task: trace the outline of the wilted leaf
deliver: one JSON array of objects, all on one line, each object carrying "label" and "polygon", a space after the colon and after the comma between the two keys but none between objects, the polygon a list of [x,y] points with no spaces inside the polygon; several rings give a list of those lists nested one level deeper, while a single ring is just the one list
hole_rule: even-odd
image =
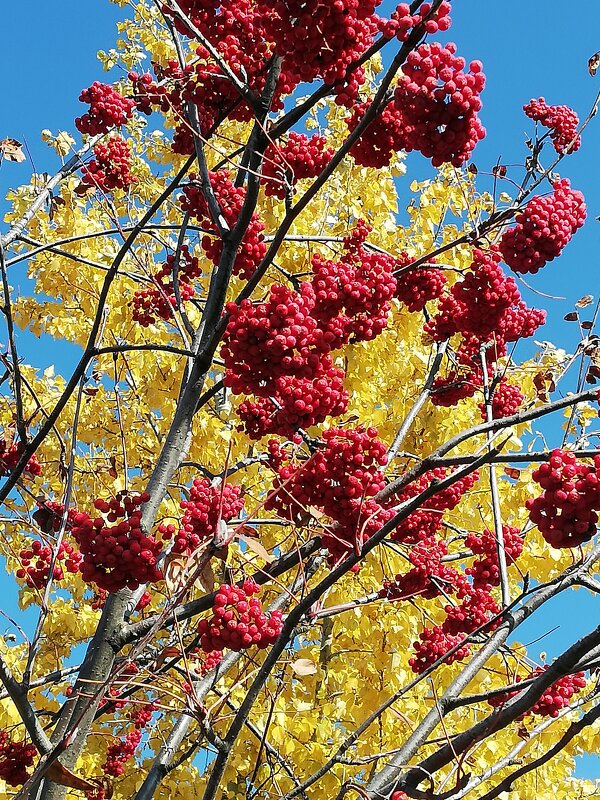
[{"label": "wilted leaf", "polygon": [[317,666],[311,659],[305,658],[299,658],[291,664],[292,669],[297,675],[302,677],[312,675],[317,673]]},{"label": "wilted leaf", "polygon": [[108,473],[113,479],[117,478],[118,474],[116,466],[116,457],[112,454],[109,459],[110,467],[108,471]]},{"label": "wilted leaf", "polygon": [[509,477],[513,479],[518,479],[520,476],[521,472],[519,469],[511,467],[506,467],[504,470],[505,474]]},{"label": "wilted leaf", "polygon": [[588,63],[588,68],[589,74],[593,77],[595,76],[599,66],[600,66],[600,52],[597,52],[589,58]]},{"label": "wilted leaf", "polygon": [[244,542],[248,549],[257,555],[267,563],[273,562],[274,558],[258,540],[238,534],[238,537],[240,541]]},{"label": "wilted leaf", "polygon": [[156,660],[156,669],[158,669],[168,660],[172,660],[180,655],[180,649],[174,646],[166,646],[159,655]]},{"label": "wilted leaf", "polygon": [[478,175],[478,170],[475,164],[471,163],[468,167],[467,170],[470,174],[474,175]]},{"label": "wilted leaf", "polygon": [[575,305],[578,308],[584,308],[588,306],[592,303],[594,299],[592,295],[585,295],[576,302]]},{"label": "wilted leaf", "polygon": [[564,316],[564,320],[567,321],[577,321],[578,317],[578,313],[576,312],[570,312]]},{"label": "wilted leaf", "polygon": [[96,788],[97,784],[82,778],[71,772],[58,761],[53,761],[45,772],[46,776],[54,783],[71,788],[83,791],[92,791]]},{"label": "wilted leaf", "polygon": [[49,211],[49,219],[52,221],[57,210],[58,209],[66,205],[65,201],[62,197],[58,196],[53,196],[50,198]]},{"label": "wilted leaf", "polygon": [[199,569],[194,583],[196,587],[205,592],[209,593],[213,591],[216,583],[216,577],[211,565],[210,560],[207,560]]},{"label": "wilted leaf", "polygon": [[75,194],[80,197],[87,197],[93,195],[96,191],[96,187],[82,182],[73,190]]},{"label": "wilted leaf", "polygon": [[492,170],[493,175],[496,177],[504,178],[506,176],[507,170],[506,166],[504,165],[496,165]]},{"label": "wilted leaf", "polygon": [[10,138],[6,138],[0,141],[0,156],[10,161],[19,163],[23,162],[26,158],[22,148],[22,144],[17,140]]},{"label": "wilted leaf", "polygon": [[164,574],[166,586],[171,593],[181,587],[185,576],[186,568],[186,559],[179,555],[168,555],[165,560]]},{"label": "wilted leaf", "polygon": [[591,330],[593,326],[593,322],[591,321],[583,321],[581,324],[581,328],[585,330]]}]

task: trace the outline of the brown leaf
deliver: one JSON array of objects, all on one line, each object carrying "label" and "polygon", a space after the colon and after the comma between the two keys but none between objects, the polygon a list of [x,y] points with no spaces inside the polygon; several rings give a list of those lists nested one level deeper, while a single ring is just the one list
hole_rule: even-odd
[{"label": "brown leaf", "polygon": [[20,163],[24,161],[26,157],[23,152],[22,145],[19,141],[11,138],[6,138],[0,141],[0,157],[2,157],[9,161]]},{"label": "brown leaf", "polygon": [[588,371],[585,377],[586,383],[594,385],[597,383],[597,379],[594,375],[591,370],[588,370]]},{"label": "brown leaf", "polygon": [[109,459],[110,467],[107,473],[115,480],[118,476],[118,472],[116,466],[116,457],[112,454]]},{"label": "brown leaf", "polygon": [[521,725],[518,729],[517,733],[520,738],[526,741],[530,739],[530,735],[527,729],[524,725]]},{"label": "brown leaf", "polygon": [[468,172],[473,175],[477,175],[478,174],[478,170],[475,164],[474,163],[470,163],[467,169]]},{"label": "brown leaf", "polygon": [[581,298],[575,303],[575,307],[580,308],[584,308],[588,306],[592,303],[594,299],[592,295],[586,295]]},{"label": "brown leaf", "polygon": [[208,561],[200,567],[194,583],[195,586],[206,593],[209,593],[213,591],[216,583],[216,577],[210,562]]},{"label": "brown leaf", "polygon": [[492,170],[492,174],[496,177],[504,178],[507,174],[507,170],[506,166],[502,165],[496,165]]},{"label": "brown leaf", "polygon": [[316,664],[311,659],[305,658],[299,658],[291,664],[292,669],[298,676],[302,677],[316,674],[318,670]]},{"label": "brown leaf", "polygon": [[548,391],[554,391],[554,382],[550,371],[537,373],[534,377],[533,382],[538,399],[546,403],[549,399]]},{"label": "brown leaf", "polygon": [[165,559],[164,575],[167,588],[172,593],[182,586],[186,570],[186,559],[179,555],[168,555]]},{"label": "brown leaf", "polygon": [[257,555],[267,563],[272,563],[275,559],[260,542],[253,538],[251,538],[237,534],[240,541],[244,542],[248,549]]},{"label": "brown leaf", "polygon": [[593,322],[591,321],[583,321],[581,324],[581,328],[585,330],[591,330],[593,327]]},{"label": "brown leaf", "polygon": [[520,476],[521,472],[519,469],[511,467],[506,467],[504,470],[505,474],[509,477],[513,479],[518,479]]},{"label": "brown leaf", "polygon": [[83,394],[92,397],[96,395],[98,393],[99,389],[98,387],[85,387],[83,390]]},{"label": "brown leaf", "polygon": [[600,66],[600,52],[597,52],[589,58],[588,63],[588,68],[589,74],[593,77],[595,76],[599,66]]},{"label": "brown leaf", "polygon": [[91,186],[82,182],[73,190],[76,195],[80,197],[87,197],[95,194],[96,190],[96,186]]},{"label": "brown leaf", "polygon": [[96,788],[97,784],[82,778],[71,772],[58,761],[53,761],[45,772],[46,776],[54,783],[71,788],[83,791],[92,791]]},{"label": "brown leaf", "polygon": [[573,311],[575,312],[570,312],[564,316],[564,320],[567,321],[577,321],[578,317],[578,312]]},{"label": "brown leaf", "polygon": [[166,646],[159,655],[156,660],[156,668],[157,670],[168,660],[178,657],[180,654],[180,649],[174,646]]},{"label": "brown leaf", "polygon": [[58,209],[66,205],[65,201],[62,197],[58,196],[53,196],[50,198],[49,211],[49,217],[50,221],[52,221],[57,210]]}]

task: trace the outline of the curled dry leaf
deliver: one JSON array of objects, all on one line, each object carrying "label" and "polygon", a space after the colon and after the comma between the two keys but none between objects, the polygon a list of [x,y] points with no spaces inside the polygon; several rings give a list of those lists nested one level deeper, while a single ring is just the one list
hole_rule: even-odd
[{"label": "curled dry leaf", "polygon": [[299,658],[291,664],[292,669],[298,676],[302,677],[316,674],[317,670],[317,666],[311,659],[305,658]]},{"label": "curled dry leaf", "polygon": [[576,308],[584,308],[588,306],[593,303],[594,299],[592,295],[585,295],[576,302],[575,305]]},{"label": "curled dry leaf", "polygon": [[600,66],[600,52],[597,52],[591,56],[588,61],[588,68],[589,74],[593,77],[595,76],[599,66]]},{"label": "curled dry leaf", "polygon": [[9,161],[20,163],[24,161],[26,157],[23,151],[23,145],[15,139],[10,138],[6,138],[0,141],[0,157],[4,158]]}]

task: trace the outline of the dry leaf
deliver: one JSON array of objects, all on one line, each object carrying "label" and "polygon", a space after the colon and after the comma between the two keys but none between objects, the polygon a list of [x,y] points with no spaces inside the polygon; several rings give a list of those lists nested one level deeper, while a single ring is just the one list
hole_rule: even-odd
[{"label": "dry leaf", "polygon": [[492,174],[496,177],[504,178],[506,176],[507,172],[507,167],[504,165],[497,165],[499,166],[495,166],[492,170]]},{"label": "dry leaf", "polygon": [[201,566],[196,577],[194,584],[197,588],[207,593],[213,592],[216,582],[216,577],[209,560]]},{"label": "dry leaf", "polygon": [[26,157],[23,152],[22,145],[19,141],[11,138],[6,138],[0,141],[0,156],[10,161],[20,163],[24,161]]},{"label": "dry leaf", "polygon": [[164,575],[167,588],[172,593],[182,586],[186,571],[186,559],[177,555],[168,555],[165,560]]},{"label": "dry leaf", "polygon": [[312,675],[317,673],[317,666],[311,659],[305,658],[300,658],[291,664],[292,669],[298,676],[302,677]]},{"label": "dry leaf", "polygon": [[586,295],[581,298],[575,303],[575,307],[580,308],[584,308],[588,306],[592,303],[594,299],[592,295]]},{"label": "dry leaf", "polygon": [[168,660],[178,657],[180,654],[180,649],[174,646],[166,646],[162,651],[157,658],[156,663],[156,668],[157,670]]},{"label": "dry leaf", "polygon": [[584,330],[591,330],[593,327],[593,322],[591,321],[583,321],[581,324],[581,328]]},{"label": "dry leaf", "polygon": [[518,479],[520,476],[521,472],[519,469],[511,467],[506,467],[504,470],[505,474],[509,477],[513,479]]},{"label": "dry leaf", "polygon": [[271,563],[276,559],[267,551],[265,547],[253,538],[251,538],[238,534],[238,538],[248,547],[248,549],[257,555],[267,563]]},{"label": "dry leaf", "polygon": [[54,783],[71,788],[83,791],[92,791],[96,788],[97,784],[82,778],[71,772],[58,761],[53,761],[45,772],[46,776]]},{"label": "dry leaf", "polygon": [[577,321],[578,317],[578,313],[574,311],[575,312],[570,312],[564,316],[564,320],[567,321]]},{"label": "dry leaf", "polygon": [[597,52],[589,58],[588,63],[588,68],[589,74],[593,77],[595,76],[599,66],[600,66],[600,52]]}]

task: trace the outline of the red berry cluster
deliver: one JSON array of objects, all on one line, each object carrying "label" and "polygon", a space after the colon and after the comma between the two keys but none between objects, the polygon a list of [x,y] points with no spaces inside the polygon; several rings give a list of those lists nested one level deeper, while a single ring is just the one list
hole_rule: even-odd
[{"label": "red berry cluster", "polygon": [[32,766],[37,753],[35,746],[26,743],[22,741],[16,742],[11,740],[7,731],[0,731],[0,779],[4,780],[9,786],[17,786],[26,783],[29,777],[28,768]]},{"label": "red berry cluster", "polygon": [[360,220],[349,236],[344,239],[344,253],[340,261],[327,261],[317,253],[312,260],[313,277],[312,284],[315,295],[315,305],[313,313],[330,349],[337,349],[349,341],[369,341],[386,329],[392,299],[398,286],[392,272],[397,262],[388,255],[365,250],[364,243],[372,228]]},{"label": "red berry cluster", "polygon": [[462,634],[469,634],[481,628],[489,632],[496,624],[489,621],[499,614],[501,609],[494,599],[486,589],[476,589],[469,586],[460,604],[456,605],[449,604],[445,607],[446,617],[442,625],[445,632],[451,635]]},{"label": "red berry cluster", "polygon": [[[446,655],[449,651],[463,640],[464,636],[460,635],[452,635],[446,632],[441,625],[431,628],[425,628],[419,635],[419,640],[414,643],[415,656],[411,657],[408,662],[413,671],[418,674],[422,673],[440,658]],[[469,655],[470,649],[469,644],[464,644],[451,655],[446,658],[444,663],[449,664],[462,660]]]},{"label": "red berry cluster", "polygon": [[419,595],[425,599],[432,599],[440,595],[443,590],[446,594],[453,593],[461,583],[461,576],[455,569],[442,563],[442,558],[449,552],[445,541],[432,537],[417,542],[410,550],[408,558],[413,568],[404,574],[397,574],[394,581],[386,581],[379,593],[380,597],[393,601],[408,599]]},{"label": "red berry cluster", "polygon": [[299,523],[310,506],[318,507],[334,521],[331,530],[323,535],[323,544],[330,552],[330,562],[334,562],[356,548],[357,543],[368,538],[393,516],[393,512],[383,508],[371,498],[385,486],[385,478],[380,468],[387,463],[386,446],[378,437],[376,429],[358,427],[353,429],[331,428],[323,432],[323,445],[303,463],[299,465],[290,461],[280,448],[275,454],[274,464],[277,474],[273,493],[268,497],[265,507],[269,510],[276,510],[283,518]]},{"label": "red berry cluster", "polygon": [[117,189],[126,190],[138,180],[131,173],[131,150],[127,141],[119,136],[113,136],[105,143],[99,142],[94,148],[95,158],[82,168],[82,186],[97,188],[107,193]]},{"label": "red berry cluster", "polygon": [[[466,574],[471,576],[475,589],[487,590],[500,584],[500,576],[498,564],[497,545],[496,534],[492,531],[485,529],[482,534],[469,533],[465,540],[465,544],[474,554],[484,556],[483,558],[475,560],[470,567],[465,570]],[[507,566],[512,565],[521,554],[523,549],[523,539],[517,526],[502,525],[503,541]]]},{"label": "red berry cluster", "polygon": [[[38,501],[38,508],[31,516],[43,533],[57,532],[60,530],[64,513],[64,505],[56,501],[48,500]],[[69,531],[72,527],[73,520],[76,510],[71,507],[67,513],[66,527]]]},{"label": "red berry cluster", "polygon": [[202,678],[217,667],[221,662],[223,658],[223,654],[222,650],[213,650],[205,654],[200,667],[200,674]]},{"label": "red berry cluster", "polygon": [[[424,502],[423,506],[414,511],[398,525],[391,538],[396,541],[407,544],[415,544],[420,541],[426,541],[435,536],[442,524],[444,511],[455,509],[465,493],[470,490],[479,478],[479,472],[475,471],[460,479],[450,486],[438,492]],[[394,503],[403,503],[419,495],[437,481],[441,480],[447,476],[446,468],[440,467],[427,473],[411,483],[399,492],[394,499]]]},{"label": "red berry cluster", "polygon": [[226,584],[221,586],[215,595],[211,618],[202,620],[198,623],[198,632],[201,638],[202,649],[207,653],[217,650],[222,651],[225,647],[237,652],[255,645],[263,649],[274,643],[281,632],[283,624],[281,611],[274,611],[268,615],[263,612],[260,600],[253,596],[259,592],[260,588],[254,581],[248,579],[239,587]]},{"label": "red berry cluster", "polygon": [[[583,671],[561,677],[544,691],[529,711],[519,716],[519,720],[523,719],[529,714],[534,714],[555,718],[559,715],[560,711],[568,706],[572,697],[586,687],[586,682]],[[488,699],[489,705],[495,708],[502,706],[511,698],[519,694],[518,690],[496,695]],[[536,667],[529,677],[534,678],[542,674],[548,669],[547,665],[543,667]],[[515,682],[520,683],[522,678],[518,675]]]},{"label": "red berry cluster", "polygon": [[191,486],[189,500],[182,500],[180,505],[184,512],[181,522],[181,527],[176,533],[174,525],[160,525],[159,530],[166,541],[174,537],[172,552],[190,554],[203,542],[213,538],[217,532],[220,519],[227,522],[238,516],[244,505],[243,490],[241,486],[228,484],[214,485],[206,478],[195,478]]},{"label": "red berry cluster", "polygon": [[554,548],[575,547],[590,540],[595,533],[600,509],[600,456],[595,456],[593,466],[579,462],[572,452],[556,449],[551,452],[548,462],[542,464],[532,473],[532,477],[544,491],[541,496],[526,501],[530,519],[538,527],[544,538]]},{"label": "red berry cluster", "polygon": [[141,706],[129,714],[129,720],[134,724],[134,729],[127,733],[124,737],[114,741],[107,749],[103,770],[106,775],[118,777],[124,774],[126,762],[132,758],[142,739],[144,729],[151,720],[155,707],[151,705]]},{"label": "red berry cluster", "polygon": [[576,152],[581,144],[581,138],[578,134],[579,118],[575,111],[566,105],[548,105],[542,97],[537,100],[533,99],[523,107],[525,114],[533,120],[539,122],[545,127],[550,128],[550,134],[555,150],[560,154]]},{"label": "red berry cluster", "polygon": [[320,373],[321,365],[320,353],[312,347],[317,322],[312,315],[314,304],[314,292],[309,283],[303,283],[299,293],[279,284],[272,284],[267,301],[255,305],[248,299],[243,300],[239,306],[234,303],[228,304],[226,308],[229,318],[221,354],[227,371],[223,382],[236,394],[253,393],[259,396],[271,396],[273,379],[289,375],[311,378]]},{"label": "red berry cluster", "polygon": [[268,433],[291,437],[299,428],[305,429],[325,421],[328,416],[339,416],[347,410],[349,399],[348,393],[344,388],[343,382],[345,375],[343,370],[334,367],[330,357],[326,355],[321,357],[318,376],[313,379],[293,376],[281,376],[273,381],[272,394],[268,397],[259,397],[256,401],[246,400],[239,405],[237,411],[247,435],[252,439],[259,439]]},{"label": "red berry cluster", "polygon": [[[173,283],[175,264],[175,256],[170,254],[159,271],[153,277],[153,285],[147,288],[136,291],[131,302],[133,319],[144,327],[154,324],[157,318],[167,321],[173,318],[175,308],[177,304]],[[201,269],[198,258],[191,255],[187,246],[183,245],[181,249],[177,269],[177,277],[180,297],[182,302],[188,301],[194,296],[195,292],[192,282],[201,275]]]},{"label": "red berry cluster", "polygon": [[73,534],[83,555],[80,571],[85,582],[93,582],[109,592],[115,592],[125,587],[134,590],[141,584],[159,581],[162,576],[156,565],[163,545],[142,531],[140,506],[149,500],[149,495],[145,493],[134,495],[121,493],[109,502],[98,498],[93,506],[107,517],[98,516],[94,519],[84,512],[77,513],[74,518]]},{"label": "red berry cluster", "polygon": [[[23,444],[15,442],[9,444],[5,439],[0,438],[0,478],[9,475],[16,466],[19,461],[24,449]],[[30,477],[37,477],[41,475],[42,471],[42,467],[34,454],[29,460],[25,468],[25,473]]]},{"label": "red berry cluster", "polygon": [[402,269],[401,275],[396,273],[397,285],[395,295],[406,307],[411,312],[422,312],[427,302],[440,298],[447,282],[444,272],[439,269],[423,267],[405,271],[403,268],[411,266],[412,260],[404,250],[397,260],[395,270]]},{"label": "red berry cluster", "polygon": [[475,248],[473,252],[473,260],[463,279],[454,283],[447,295],[440,300],[437,314],[427,326],[426,330],[435,341],[442,341],[460,332],[464,335],[473,334],[483,340],[493,332],[498,332],[502,337],[502,326],[508,309],[514,307],[521,299],[515,279],[505,276],[499,264],[501,255],[492,249],[486,251]]},{"label": "red berry cluster", "polygon": [[335,149],[326,146],[327,140],[325,136],[315,134],[310,139],[304,134],[291,131],[285,144],[273,144],[269,146],[264,154],[262,176],[265,186],[265,194],[283,200],[298,180],[317,177],[333,157]]},{"label": "red berry cluster", "polygon": [[[463,399],[473,395],[483,387],[483,371],[480,348],[484,347],[488,376],[492,379],[494,374],[493,363],[507,353],[507,344],[532,335],[545,320],[545,312],[528,308],[522,300],[514,279],[504,275],[499,264],[500,256],[494,247],[488,250],[474,249],[471,268],[462,280],[456,282],[439,302],[437,314],[425,325],[426,333],[435,341],[443,341],[460,333],[462,339],[455,353],[455,362],[447,374],[438,376],[433,383],[432,402],[440,406],[451,406]],[[500,413],[505,406],[518,400],[516,392],[509,392],[505,383],[499,392],[496,408]]]},{"label": "red berry cluster", "polygon": [[336,0],[326,3],[316,0],[257,0],[256,7],[262,18],[265,34],[274,44],[274,52],[283,59],[280,85],[285,86],[287,90],[301,82],[309,82],[319,77],[329,84],[334,85],[339,102],[347,103],[356,96],[359,86],[364,80],[363,70],[356,70],[348,79],[346,75],[349,66],[358,59],[371,45],[378,26],[374,10],[380,0]]},{"label": "red berry cluster", "polygon": [[[50,568],[53,558],[54,548],[48,545],[43,545],[39,540],[32,540],[30,544],[20,550],[19,557],[22,565],[16,572],[17,578],[26,580],[26,585],[31,588],[43,589],[46,585],[50,574]],[[78,572],[82,557],[69,542],[63,539],[58,546],[52,576],[55,581],[63,580],[65,576],[63,565],[68,573],[74,574]]]},{"label": "red berry cluster", "polygon": [[553,191],[549,196],[534,196],[516,217],[516,225],[504,232],[499,245],[503,259],[510,268],[519,273],[536,273],[548,262],[559,256],[574,234],[584,223],[586,216],[586,206],[582,192],[570,189],[570,182],[566,179],[553,183]]},{"label": "red berry cluster", "polygon": [[[265,37],[264,22],[257,4],[251,0],[186,0],[179,5],[203,36],[217,51],[235,75],[253,91],[259,97],[264,88],[272,49]],[[175,104],[192,101],[198,107],[201,131],[204,136],[217,120],[225,116],[241,121],[252,119],[253,112],[219,65],[213,62],[208,49],[200,45],[196,51],[198,59]],[[182,34],[193,37],[194,33],[173,11],[169,3],[163,3],[163,10],[166,15],[172,16],[176,27]],[[275,110],[281,107],[277,96],[274,105]]]},{"label": "red berry cluster", "polygon": [[119,94],[112,86],[95,81],[91,86],[81,92],[79,100],[90,105],[89,111],[75,121],[75,125],[80,132],[92,135],[107,133],[111,128],[122,125],[130,119],[135,105],[134,101]]},{"label": "red berry cluster", "polygon": [[[504,377],[498,383],[493,391],[491,405],[492,419],[500,419],[511,416],[517,413],[525,398],[518,386],[508,383]],[[485,403],[481,403],[479,407],[484,421],[488,420]]]},{"label": "red berry cluster", "polygon": [[[248,224],[234,262],[233,273],[246,281],[250,278],[266,253],[266,247],[263,234],[264,225],[255,211]],[[224,219],[231,228],[235,225],[244,202],[246,190],[242,187],[236,187],[230,179],[229,170],[220,170],[209,175],[214,194]],[[184,187],[180,200],[182,211],[190,213],[198,220],[198,224],[216,234],[217,227],[211,215],[202,189],[194,176],[190,176],[190,183]],[[221,256],[223,244],[219,237],[206,234],[202,240],[202,246],[207,256],[214,264],[218,264]]]},{"label": "red berry cluster", "polygon": [[388,38],[396,37],[401,42],[405,41],[410,31],[425,20],[424,25],[425,33],[434,34],[440,31],[445,32],[452,26],[450,17],[451,3],[444,0],[432,14],[431,12],[432,4],[428,2],[423,3],[415,14],[411,14],[410,6],[406,3],[400,3],[392,13],[389,20],[385,19],[379,21],[379,29],[384,36]]},{"label": "red berry cluster", "polygon": [[[390,105],[366,130],[351,151],[356,162],[364,166],[384,166],[389,164],[393,151],[419,151],[437,167],[447,162],[459,167],[469,159],[476,144],[486,135],[477,113],[481,108],[480,94],[486,84],[480,61],[471,62],[468,73],[464,71],[465,59],[456,56],[456,46],[451,42],[445,47],[437,43],[421,45],[409,54]],[[365,106],[358,104],[348,119],[349,130],[354,130],[364,114]]]}]

